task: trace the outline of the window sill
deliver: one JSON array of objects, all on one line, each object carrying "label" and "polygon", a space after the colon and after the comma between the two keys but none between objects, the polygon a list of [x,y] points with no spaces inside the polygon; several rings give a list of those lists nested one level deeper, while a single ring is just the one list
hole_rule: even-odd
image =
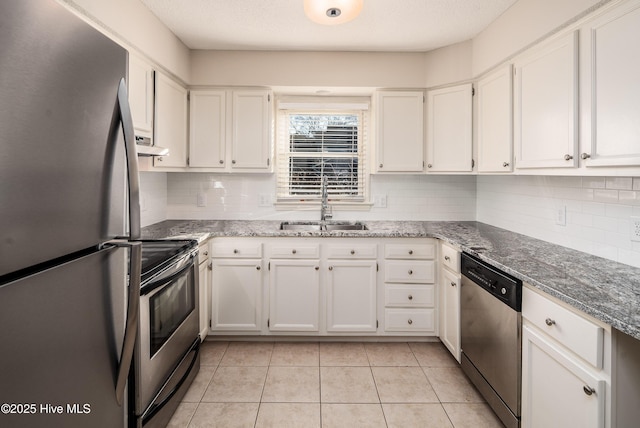
[{"label": "window sill", "polygon": [[[320,210],[321,207],[319,202],[307,202],[285,201],[278,201],[273,204],[277,211],[297,211]],[[336,202],[332,203],[329,203],[329,207],[333,210],[338,211],[370,211],[373,205],[371,202]]]}]

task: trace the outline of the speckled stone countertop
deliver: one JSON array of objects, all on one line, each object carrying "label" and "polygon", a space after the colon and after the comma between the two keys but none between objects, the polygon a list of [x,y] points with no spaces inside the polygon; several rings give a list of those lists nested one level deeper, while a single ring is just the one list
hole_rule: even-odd
[{"label": "speckled stone countertop", "polygon": [[186,220],[169,220],[143,228],[143,239],[158,239],[189,236],[201,242],[209,237],[408,237],[433,237],[449,242],[543,291],[596,318],[640,340],[640,269],[498,228],[477,222],[366,221],[369,231],[279,231],[280,221]]}]

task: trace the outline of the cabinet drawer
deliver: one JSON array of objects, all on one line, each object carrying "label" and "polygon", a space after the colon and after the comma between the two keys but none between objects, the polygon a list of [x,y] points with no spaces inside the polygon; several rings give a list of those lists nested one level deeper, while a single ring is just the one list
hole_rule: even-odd
[{"label": "cabinet drawer", "polygon": [[433,284],[417,285],[407,285],[385,284],[385,306],[398,307],[434,307],[435,299],[435,287]]},{"label": "cabinet drawer", "polygon": [[460,272],[460,252],[455,248],[443,242],[441,244],[441,253],[440,260],[442,263],[442,265],[455,272],[458,273]]},{"label": "cabinet drawer", "polygon": [[320,257],[320,248],[319,244],[301,242],[299,243],[286,243],[273,245],[270,252],[272,258],[301,259],[315,259]]},{"label": "cabinet drawer", "polygon": [[525,287],[523,287],[522,308],[523,317],[554,339],[597,368],[602,368],[603,352],[604,329],[596,324],[564,307]]},{"label": "cabinet drawer", "polygon": [[243,242],[240,240],[234,240],[234,242],[217,242],[214,240],[211,245],[211,256],[215,258],[262,258],[262,244],[258,242]]},{"label": "cabinet drawer", "polygon": [[352,245],[348,244],[329,245],[327,248],[327,257],[330,259],[375,259],[377,256],[377,244],[361,244]]},{"label": "cabinet drawer", "polygon": [[204,244],[199,246],[198,259],[198,263],[200,264],[205,262],[208,261],[209,257],[209,246],[206,244]]},{"label": "cabinet drawer", "polygon": [[410,331],[431,332],[435,332],[435,309],[385,309],[385,331]]},{"label": "cabinet drawer", "polygon": [[405,243],[401,244],[385,244],[385,258],[390,259],[434,259],[436,251],[435,243]]},{"label": "cabinet drawer", "polygon": [[402,283],[433,283],[435,280],[435,267],[433,261],[401,260],[385,261],[385,282]]}]

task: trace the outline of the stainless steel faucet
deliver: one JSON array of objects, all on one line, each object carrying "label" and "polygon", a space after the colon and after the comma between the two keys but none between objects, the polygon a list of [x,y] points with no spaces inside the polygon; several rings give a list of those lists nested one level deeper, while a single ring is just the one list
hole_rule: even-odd
[{"label": "stainless steel faucet", "polygon": [[322,186],[321,217],[321,221],[324,222],[332,218],[332,210],[328,203],[328,177],[324,175],[322,182]]}]

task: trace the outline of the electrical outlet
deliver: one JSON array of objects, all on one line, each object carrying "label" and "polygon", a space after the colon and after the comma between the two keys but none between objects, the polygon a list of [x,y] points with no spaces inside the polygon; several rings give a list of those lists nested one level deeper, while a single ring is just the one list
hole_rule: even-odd
[{"label": "electrical outlet", "polygon": [[197,206],[200,207],[206,207],[207,205],[207,197],[206,193],[202,192],[198,192],[197,195]]},{"label": "electrical outlet", "polygon": [[558,225],[562,226],[566,226],[566,206],[562,206],[557,208],[556,213],[555,224]]},{"label": "electrical outlet", "polygon": [[632,241],[640,242],[640,217],[634,216],[632,216],[631,219],[630,224],[631,222],[630,231],[630,237]]},{"label": "electrical outlet", "polygon": [[271,194],[261,193],[259,195],[259,207],[268,207],[272,205],[272,199]]},{"label": "electrical outlet", "polygon": [[387,206],[387,195],[375,195],[374,198],[374,207],[382,208],[386,208]]}]

